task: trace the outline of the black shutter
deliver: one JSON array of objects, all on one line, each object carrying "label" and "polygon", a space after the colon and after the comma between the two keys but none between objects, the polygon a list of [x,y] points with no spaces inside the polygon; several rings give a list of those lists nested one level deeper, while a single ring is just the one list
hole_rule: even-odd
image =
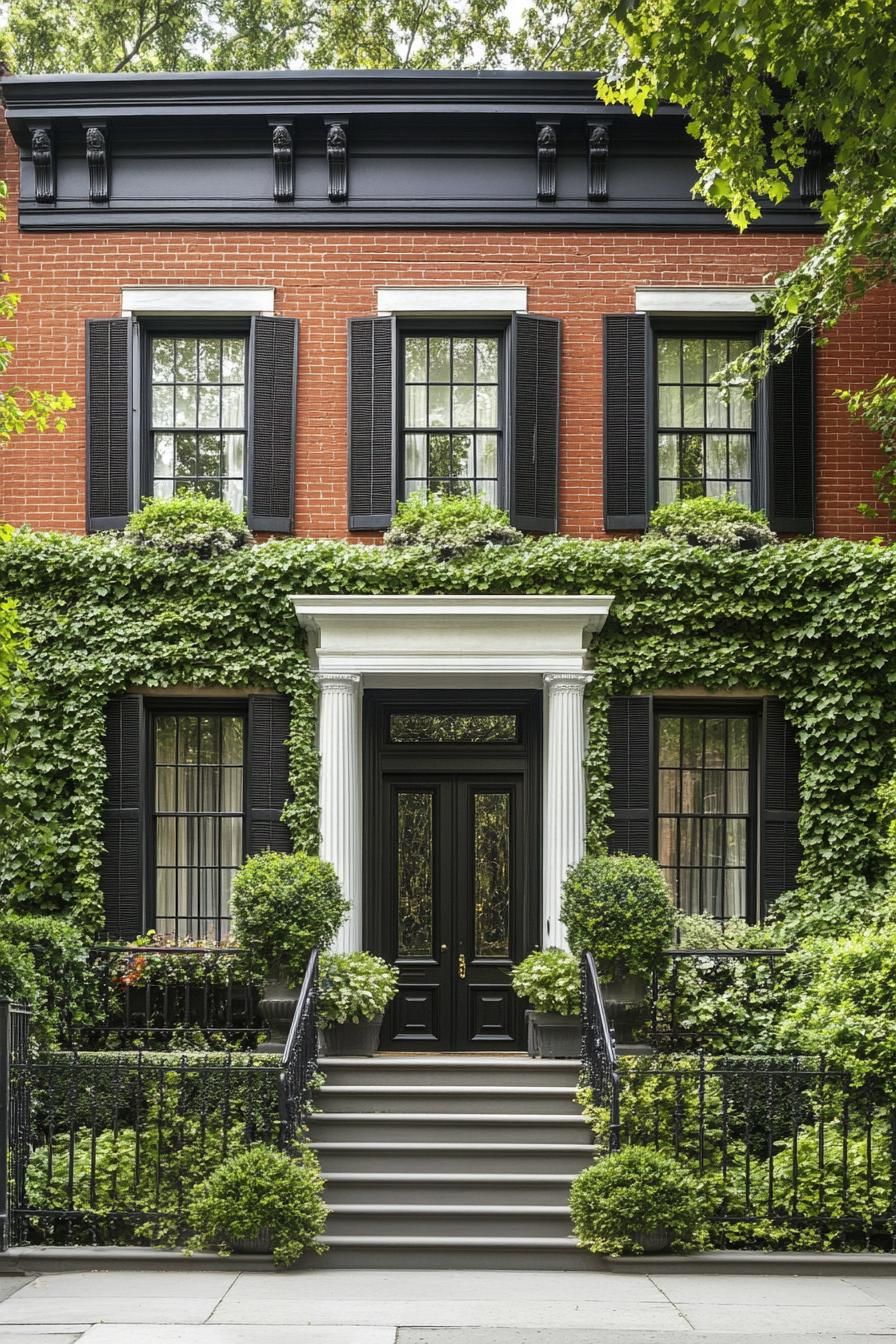
[{"label": "black shutter", "polygon": [[291,533],[293,528],[296,439],[296,394],[298,347],[298,322],[293,319],[266,316],[253,318],[251,335],[249,471],[248,476],[248,525],[254,532]]},{"label": "black shutter", "polygon": [[560,397],[560,320],[527,315],[517,315],[513,318],[511,348],[511,442],[508,456],[510,513],[512,523],[523,531],[545,533],[557,531],[558,517],[559,401]]},{"label": "black shutter", "polygon": [[103,894],[107,935],[116,939],[131,939],[144,932],[143,874],[144,870],[144,774],[145,770],[143,701],[140,695],[122,695],[109,701],[106,708],[105,743],[107,769],[102,825],[101,889]]},{"label": "black shutter", "polygon": [[349,526],[351,530],[383,529],[389,526],[394,511],[396,456],[395,433],[395,324],[393,318],[352,318],[349,323],[348,400],[349,443]]},{"label": "black shutter", "polygon": [[792,726],[785,718],[782,700],[768,697],[763,702],[761,745],[760,850],[759,915],[763,917],[776,897],[794,886],[802,855],[799,833],[800,794],[799,787],[799,752]]},{"label": "black shutter", "polygon": [[648,470],[647,417],[646,318],[640,314],[604,317],[604,458],[605,526],[607,530],[644,530],[647,525],[649,507],[647,497]]},{"label": "black shutter", "polygon": [[292,796],[289,781],[289,760],[286,742],[290,726],[290,706],[287,696],[272,695],[254,695],[249,698],[248,729],[248,779],[247,783],[248,811],[247,849],[250,854],[269,850],[291,852],[293,847],[289,831],[280,818],[284,805]]},{"label": "black shutter", "polygon": [[86,420],[87,524],[89,531],[123,528],[134,505],[131,488],[132,458],[132,412],[131,375],[132,321],[128,318],[88,320],[86,326],[87,370]]},{"label": "black shutter", "polygon": [[653,854],[653,704],[651,696],[612,697],[609,707],[609,733],[608,746],[610,787],[611,833],[608,846],[611,853],[624,852],[639,855]]},{"label": "black shutter", "polygon": [[807,331],[800,339],[795,349],[784,362],[774,365],[768,376],[769,422],[769,520],[775,532],[810,534],[814,531],[815,494],[814,409],[814,337]]}]

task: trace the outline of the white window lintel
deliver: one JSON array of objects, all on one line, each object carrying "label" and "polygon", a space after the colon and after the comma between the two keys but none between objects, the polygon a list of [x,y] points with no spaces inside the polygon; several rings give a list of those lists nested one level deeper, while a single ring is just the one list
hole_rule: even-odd
[{"label": "white window lintel", "polygon": [[640,313],[675,316],[696,315],[704,316],[721,315],[751,315],[755,313],[755,298],[771,292],[770,286],[736,287],[717,287],[690,286],[686,287],[675,287],[637,288],[635,292],[635,310]]},{"label": "white window lintel", "polygon": [[527,286],[504,286],[482,287],[467,286],[433,287],[421,286],[417,287],[378,287],[377,292],[377,311],[380,316],[449,316],[454,314],[476,316],[505,316],[527,311]]},{"label": "white window lintel", "polygon": [[123,286],[121,292],[121,316],[147,316],[156,315],[177,317],[212,316],[238,317],[243,316],[273,316],[275,291],[273,286],[236,287],[232,286]]}]

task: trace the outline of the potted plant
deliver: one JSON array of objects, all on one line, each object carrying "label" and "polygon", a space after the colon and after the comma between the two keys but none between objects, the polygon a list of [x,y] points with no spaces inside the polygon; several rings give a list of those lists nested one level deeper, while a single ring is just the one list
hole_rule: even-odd
[{"label": "potted plant", "polygon": [[579,966],[576,957],[556,947],[532,953],[513,969],[512,982],[515,992],[530,1003],[527,1013],[528,1035],[528,1051],[531,1056],[555,1059],[574,1059],[580,1057],[582,1038]]},{"label": "potted plant", "polygon": [[269,1049],[283,1049],[308,959],[314,947],[327,948],[348,909],[333,867],[314,856],[303,853],[287,854],[268,851],[249,858],[234,878],[231,896],[231,907],[235,936],[252,963],[257,965],[265,975],[264,994],[259,1006],[270,1036]]},{"label": "potted plant", "polygon": [[573,1227],[580,1246],[596,1254],[614,1256],[671,1250],[683,1252],[699,1249],[707,1242],[706,1209],[708,1194],[703,1182],[681,1161],[650,1148],[631,1146],[600,1158],[573,1181],[569,1195]]},{"label": "potted plant", "polygon": [[196,1231],[186,1249],[199,1250],[212,1246],[222,1254],[241,1253],[273,1254],[274,1263],[285,1268],[294,1263],[307,1250],[319,1255],[326,1248],[318,1241],[325,1227],[327,1209],[321,1196],[324,1186],[316,1153],[306,1145],[288,1154],[261,1143],[241,1150],[226,1159],[195,1191],[188,1207],[189,1222]]},{"label": "potted plant", "polygon": [[570,947],[578,956],[591,951],[598,963],[605,1003],[620,1042],[631,1043],[643,1019],[648,979],[671,940],[674,927],[674,913],[662,871],[652,858],[622,854],[587,855],[569,870],[564,884],[560,915],[567,928]]},{"label": "potted plant", "polygon": [[321,960],[318,1007],[321,1053],[326,1055],[369,1056],[374,1054],[378,1046],[384,1011],[396,992],[398,979],[395,968],[377,956],[362,951],[345,954],[327,954]]}]

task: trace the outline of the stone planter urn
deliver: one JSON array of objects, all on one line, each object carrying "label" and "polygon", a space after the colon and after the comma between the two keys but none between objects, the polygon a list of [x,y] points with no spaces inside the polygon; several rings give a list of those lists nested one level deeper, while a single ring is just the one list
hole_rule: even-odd
[{"label": "stone planter urn", "polygon": [[632,1233],[632,1238],[641,1248],[644,1254],[656,1254],[668,1250],[671,1239],[670,1229],[663,1227],[657,1227],[648,1229],[640,1229]]},{"label": "stone planter urn", "polygon": [[526,1011],[528,1045],[528,1054],[534,1058],[559,1059],[580,1059],[582,1049],[582,1025],[580,1016],[530,1010]]},{"label": "stone planter urn", "polygon": [[336,1023],[321,1027],[319,1031],[319,1051],[321,1055],[357,1057],[374,1055],[377,1051],[384,1014],[380,1013],[373,1019],[356,1023],[352,1022]]},{"label": "stone planter urn", "polygon": [[268,1041],[257,1048],[260,1053],[283,1053],[300,993],[299,988],[293,988],[287,984],[284,972],[279,967],[264,984],[264,992],[259,1004],[259,1010],[268,1034]]},{"label": "stone planter urn", "polygon": [[649,983],[643,976],[629,975],[618,963],[601,969],[601,989],[609,1023],[614,1032],[616,1045],[625,1046],[637,1044],[647,1021],[649,1009],[648,1000]]}]

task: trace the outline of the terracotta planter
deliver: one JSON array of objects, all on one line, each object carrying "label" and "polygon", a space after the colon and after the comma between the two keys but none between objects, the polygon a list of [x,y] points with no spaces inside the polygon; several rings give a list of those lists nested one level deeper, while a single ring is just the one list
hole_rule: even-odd
[{"label": "terracotta planter", "polygon": [[529,1009],[526,1013],[528,1033],[528,1054],[534,1058],[561,1059],[580,1059],[582,1049],[582,1024],[579,1015],[539,1012]]},{"label": "terracotta planter", "polygon": [[378,1049],[383,1013],[371,1020],[358,1023],[349,1022],[324,1026],[319,1030],[319,1049],[322,1056],[373,1056]]}]

